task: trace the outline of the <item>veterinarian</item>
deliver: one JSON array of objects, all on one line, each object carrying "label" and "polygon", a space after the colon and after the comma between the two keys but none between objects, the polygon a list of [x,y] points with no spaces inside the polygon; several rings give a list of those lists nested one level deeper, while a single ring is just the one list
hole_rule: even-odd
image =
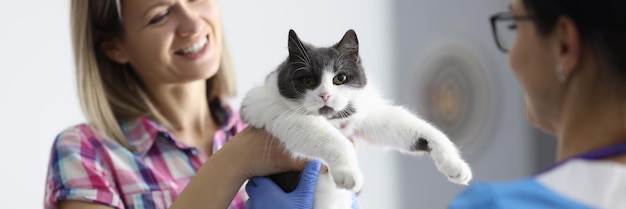
[{"label": "veterinarian", "polygon": [[80,100],[87,123],[68,128],[59,134],[53,144],[46,182],[44,206],[48,209],[163,208],[244,209],[248,196],[242,186],[248,178],[289,171],[303,171],[304,176],[295,191],[286,194],[280,190],[268,190],[248,204],[257,209],[272,208],[310,209],[313,203],[313,193],[321,165],[319,161],[293,161],[266,132],[246,128],[236,112],[224,101],[235,94],[233,71],[224,39],[219,10],[215,0],[188,1],[184,0],[159,1],[143,0],[71,0],[71,32]]},{"label": "veterinarian", "polygon": [[497,44],[503,52],[508,53],[510,65],[525,92],[527,118],[533,125],[558,138],[557,163],[529,178],[517,181],[500,183],[474,183],[451,202],[450,209],[477,208],[616,208],[626,208],[626,15],[626,0],[511,0],[510,11],[494,15],[491,20]]}]

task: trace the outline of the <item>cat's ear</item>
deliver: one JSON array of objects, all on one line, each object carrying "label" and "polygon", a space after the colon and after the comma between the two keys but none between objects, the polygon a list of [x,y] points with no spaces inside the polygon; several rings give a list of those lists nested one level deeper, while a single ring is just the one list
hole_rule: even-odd
[{"label": "cat's ear", "polygon": [[354,30],[350,29],[344,35],[340,42],[338,43],[334,46],[337,50],[346,52],[351,53],[358,57],[359,50],[358,41],[356,34]]},{"label": "cat's ear", "polygon": [[290,28],[288,39],[289,60],[293,62],[297,62],[306,60],[303,58],[308,57],[306,53],[306,49],[304,45],[298,37],[294,30]]}]

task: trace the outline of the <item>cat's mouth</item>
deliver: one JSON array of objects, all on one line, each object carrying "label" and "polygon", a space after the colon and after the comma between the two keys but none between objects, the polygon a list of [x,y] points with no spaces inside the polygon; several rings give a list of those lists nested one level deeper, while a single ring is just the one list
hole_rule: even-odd
[{"label": "cat's mouth", "polygon": [[335,113],[334,109],[328,106],[324,106],[320,108],[318,112],[319,112],[319,114],[328,118],[328,116],[330,116],[334,114],[335,114]]},{"label": "cat's mouth", "polygon": [[328,119],[334,119],[347,118],[349,117],[356,112],[356,109],[349,103],[343,110],[339,111],[335,111],[333,108],[326,106],[321,107],[318,111],[320,115],[321,115]]}]

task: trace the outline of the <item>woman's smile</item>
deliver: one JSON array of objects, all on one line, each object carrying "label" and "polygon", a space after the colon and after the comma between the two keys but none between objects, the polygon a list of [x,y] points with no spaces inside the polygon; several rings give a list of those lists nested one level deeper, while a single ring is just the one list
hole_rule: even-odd
[{"label": "woman's smile", "polygon": [[197,60],[203,57],[208,54],[210,48],[209,43],[210,43],[209,38],[209,36],[207,35],[192,44],[185,47],[181,49],[176,51],[175,54],[177,57],[181,57],[185,59],[193,60]]}]

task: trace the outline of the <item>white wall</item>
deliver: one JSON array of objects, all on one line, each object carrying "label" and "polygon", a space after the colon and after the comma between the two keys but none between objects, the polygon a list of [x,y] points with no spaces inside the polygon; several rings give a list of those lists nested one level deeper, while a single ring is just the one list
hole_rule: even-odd
[{"label": "white wall", "polygon": [[[84,120],[77,100],[70,44],[68,0],[53,1],[45,0],[17,1],[1,0],[0,7],[4,10],[0,14],[0,119],[0,131],[3,143],[0,147],[0,200],[1,208],[42,208],[45,173],[51,144],[55,136],[63,129]],[[348,28],[355,28],[361,44],[361,54],[370,76],[378,79],[384,93],[391,95],[388,70],[392,69],[389,21],[389,1],[363,0],[350,0],[338,2],[330,0],[316,1],[283,1],[221,0],[227,35],[238,71],[240,96],[253,86],[261,83],[265,75],[284,59],[287,53],[286,48],[287,31],[294,28],[301,38],[314,44],[327,45],[337,42]],[[393,155],[365,145],[360,145],[360,156],[366,178],[366,183],[361,199],[363,208],[396,208]],[[233,101],[236,106],[241,101],[240,97]]]},{"label": "white wall", "polygon": [[15,1],[1,0],[0,7],[4,11],[0,13],[0,131],[2,135],[0,150],[0,200],[1,208],[42,208],[45,175],[50,146],[55,136],[63,129],[83,120],[80,110],[75,89],[69,33],[69,9],[67,0],[57,1],[38,0],[32,1]]}]

